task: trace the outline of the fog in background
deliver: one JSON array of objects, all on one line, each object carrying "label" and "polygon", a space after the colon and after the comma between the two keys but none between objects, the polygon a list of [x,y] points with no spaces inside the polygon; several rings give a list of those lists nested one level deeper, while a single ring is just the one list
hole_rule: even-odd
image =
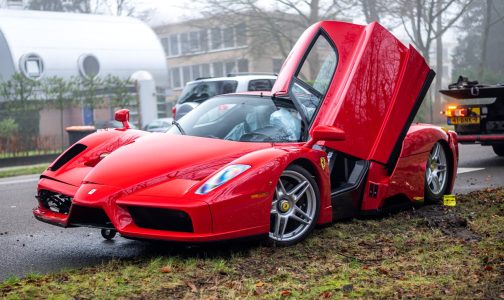
[{"label": "fog in background", "polygon": [[[417,116],[417,121],[441,124],[446,121],[439,113],[446,103],[438,91],[444,89],[461,75],[489,84],[504,83],[504,60],[502,54],[504,47],[504,0],[279,0],[275,1],[255,0],[185,0],[174,1],[148,0],[0,0],[0,9],[52,11],[132,17],[142,20],[154,30],[165,51],[170,74],[177,66],[171,63],[176,61],[180,66],[177,71],[180,77],[184,77],[183,66],[191,65],[192,77],[182,78],[177,87],[173,86],[173,78],[169,80],[166,98],[162,91],[159,95],[164,103],[160,103],[161,114],[171,116],[171,107],[186,82],[195,79],[197,74],[203,73],[203,64],[210,65],[211,61],[190,62],[195,56],[192,52],[170,55],[169,42],[172,28],[183,27],[186,33],[175,32],[179,41],[177,47],[183,48],[181,35],[185,34],[187,45],[189,32],[200,34],[201,30],[219,29],[223,37],[221,43],[226,44],[226,29],[234,28],[231,35],[235,42],[231,44],[241,51],[248,51],[249,58],[247,70],[272,72],[271,59],[275,60],[273,71],[277,72],[279,67],[301,33],[310,25],[321,20],[336,20],[365,24],[377,21],[394,33],[404,43],[411,43],[425,58],[437,74],[436,78]],[[48,102],[61,122],[59,137],[52,138],[42,143],[37,122],[33,123],[29,144],[39,150],[45,144],[48,149],[65,147],[66,136],[64,132],[63,116],[73,103],[74,95],[69,92],[74,86],[91,85],[100,91],[107,90],[109,102],[128,106],[131,102],[126,96],[135,99],[135,95],[128,94],[131,86],[117,78],[108,78],[97,88],[96,82],[47,82],[56,98]],[[9,140],[19,132],[28,132],[28,123],[38,118],[40,107],[9,106],[8,100],[0,109],[7,117],[0,117],[0,139]],[[253,57],[261,56],[269,58],[270,66],[263,69],[254,65]],[[41,87],[27,85],[23,76],[15,78],[24,89],[37,90]],[[88,102],[91,107],[97,102],[103,102],[103,95],[92,94]],[[244,40],[246,34],[247,43],[238,45],[238,39]],[[247,24],[238,31],[237,25],[241,23]],[[10,96],[11,103],[16,103],[15,96]],[[231,65],[237,68],[239,59]],[[22,100],[31,99],[27,93]],[[8,93],[3,93],[3,98],[9,98]],[[28,101],[16,101],[25,105]],[[204,52],[210,48],[200,48]],[[213,41],[205,40],[209,45]],[[88,97],[81,93],[81,98]]]}]

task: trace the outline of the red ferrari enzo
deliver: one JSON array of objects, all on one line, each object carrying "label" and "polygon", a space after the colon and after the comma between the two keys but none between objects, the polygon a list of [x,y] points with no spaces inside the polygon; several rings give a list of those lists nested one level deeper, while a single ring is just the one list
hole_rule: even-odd
[{"label": "red ferrari enzo", "polygon": [[271,92],[222,95],[203,103],[179,121],[166,133],[149,133],[128,128],[129,114],[125,109],[116,113],[116,119],[124,123],[124,128],[104,130],[88,136],[73,145],[54,161],[40,178],[34,215],[38,220],[63,227],[86,226],[100,228],[105,238],[112,238],[118,231],[123,237],[192,242],[211,241],[266,234],[270,242],[280,245],[291,245],[307,237],[317,224],[326,224],[338,219],[379,212],[398,205],[439,199],[452,190],[458,161],[456,133],[426,124],[411,124],[435,74],[414,48],[405,46],[377,22],[364,26],[332,21],[325,21],[314,24],[304,32],[287,58]]}]

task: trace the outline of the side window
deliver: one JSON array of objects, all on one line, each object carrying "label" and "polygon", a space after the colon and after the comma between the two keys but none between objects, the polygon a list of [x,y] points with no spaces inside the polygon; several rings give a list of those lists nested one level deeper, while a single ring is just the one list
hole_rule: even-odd
[{"label": "side window", "polygon": [[323,35],[319,35],[302,64],[297,74],[290,90],[290,94],[294,97],[301,106],[309,122],[313,119],[315,113],[323,98],[326,93],[335,71],[338,59],[337,54],[335,50]]},{"label": "side window", "polygon": [[234,93],[236,90],[238,83],[237,81],[233,80],[229,80],[222,82],[220,93],[217,94],[223,94]]},{"label": "side window", "polygon": [[334,49],[323,35],[319,35],[315,43],[303,63],[296,77],[312,87],[322,95],[325,94],[329,86],[337,64],[337,55]]},{"label": "side window", "polygon": [[269,91],[271,90],[273,85],[272,86],[271,80],[267,79],[258,79],[254,80],[251,80],[248,85],[248,91]]}]

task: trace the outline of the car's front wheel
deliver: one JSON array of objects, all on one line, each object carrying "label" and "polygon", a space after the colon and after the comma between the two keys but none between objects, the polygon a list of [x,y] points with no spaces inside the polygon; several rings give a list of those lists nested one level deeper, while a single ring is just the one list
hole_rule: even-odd
[{"label": "car's front wheel", "polygon": [[425,176],[425,200],[428,202],[437,202],[441,200],[447,189],[448,185],[449,172],[447,156],[445,149],[441,143],[437,141],[434,145],[429,155],[427,162]]},{"label": "car's front wheel", "polygon": [[291,165],[284,170],[279,179],[275,189],[275,194],[272,203],[270,218],[270,225],[269,240],[272,244],[280,246],[288,246],[299,242],[308,236],[313,230],[316,224],[320,210],[319,190],[316,182],[310,173],[302,167],[297,165]]},{"label": "car's front wheel", "polygon": [[504,156],[504,145],[492,145],[493,150],[496,155],[500,156]]}]

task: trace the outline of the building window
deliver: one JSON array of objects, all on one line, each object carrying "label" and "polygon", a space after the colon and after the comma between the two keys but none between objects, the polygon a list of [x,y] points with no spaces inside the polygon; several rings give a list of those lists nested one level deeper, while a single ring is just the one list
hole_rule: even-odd
[{"label": "building window", "polygon": [[191,67],[192,71],[192,77],[191,75],[192,80],[194,80],[201,77],[200,66],[201,65],[194,65]]},{"label": "building window", "polygon": [[222,46],[222,36],[221,29],[219,28],[212,28],[211,31],[211,48],[212,50],[216,49],[220,49]]},{"label": "building window", "polygon": [[183,78],[183,85],[185,86],[187,82],[191,81],[191,76],[190,71],[191,73],[191,68],[189,66],[185,66],[182,68]]},{"label": "building window", "polygon": [[246,59],[240,59],[237,61],[238,67],[238,72],[247,72],[249,71],[248,66],[248,60]]},{"label": "building window", "polygon": [[226,62],[225,65],[225,72],[227,76],[227,74],[236,73],[236,62],[234,61],[230,61],[232,62]]},{"label": "building window", "polygon": [[211,76],[210,69],[210,64],[202,64],[201,70],[202,76],[203,77],[209,77]]},{"label": "building window", "polygon": [[273,73],[279,73],[283,64],[283,59],[273,59]]},{"label": "building window", "polygon": [[189,35],[189,50],[192,52],[197,52],[201,50],[199,35],[199,32],[190,32]]},{"label": "building window", "polygon": [[170,55],[173,56],[179,55],[179,50],[178,35],[174,34],[170,35]]},{"label": "building window", "polygon": [[225,28],[223,29],[224,45],[225,48],[230,48],[234,47],[234,28],[232,27],[228,28]]},{"label": "building window", "polygon": [[35,54],[31,53],[33,54],[28,54],[21,56],[19,63],[19,65],[21,72],[25,77],[33,79],[37,79],[41,77],[44,71],[44,64],[42,58],[37,54]]},{"label": "building window", "polygon": [[213,76],[216,77],[223,77],[224,75],[223,63],[221,62],[216,62],[212,64],[213,72]]},{"label": "building window", "polygon": [[244,46],[247,44],[246,39],[247,41],[246,32],[246,27],[245,23],[241,23],[235,26],[236,45],[239,46]]},{"label": "building window", "polygon": [[169,55],[169,39],[166,37],[164,37],[160,39],[160,41],[162,45],[163,49],[165,53],[165,55]]},{"label": "building window", "polygon": [[189,34],[187,33],[182,33],[181,35],[180,33],[181,50],[181,54],[187,54],[189,51]]},{"label": "building window", "polygon": [[176,67],[171,69],[171,84],[172,88],[178,88],[182,87],[180,75],[180,69]]},{"label": "building window", "polygon": [[208,31],[206,30],[201,30],[199,33],[200,46],[201,50],[206,52],[208,49]]}]

